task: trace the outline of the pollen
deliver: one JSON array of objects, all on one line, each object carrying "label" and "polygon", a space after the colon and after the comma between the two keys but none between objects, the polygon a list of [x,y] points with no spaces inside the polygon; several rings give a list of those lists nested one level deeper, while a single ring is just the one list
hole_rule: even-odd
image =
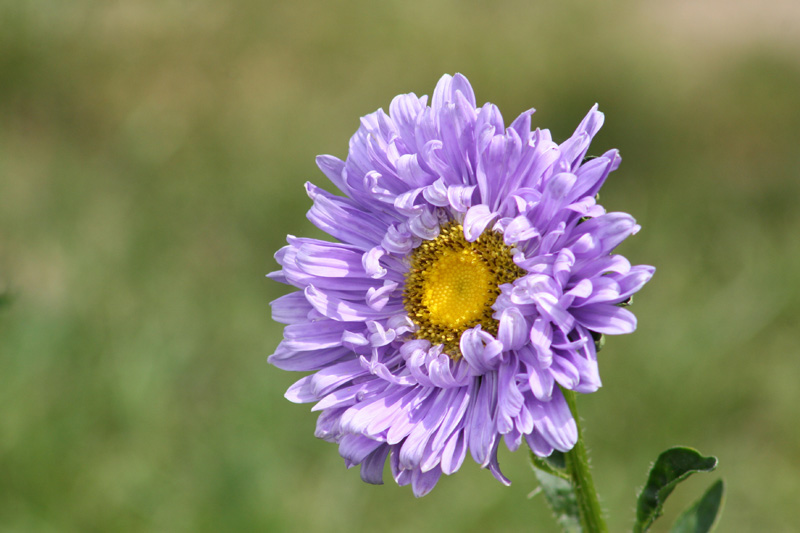
[{"label": "pollen", "polygon": [[461,334],[479,324],[492,335],[497,333],[497,321],[493,317],[492,307],[500,293],[500,285],[512,282],[526,273],[513,262],[510,246],[505,245],[501,234],[487,230],[475,242],[468,242],[463,235],[463,227],[454,221],[443,226],[438,237],[424,242],[412,252],[410,268],[406,276],[404,303],[410,318],[418,326],[416,337],[430,341],[433,345],[442,344],[446,353],[455,361],[461,357],[459,345]]}]

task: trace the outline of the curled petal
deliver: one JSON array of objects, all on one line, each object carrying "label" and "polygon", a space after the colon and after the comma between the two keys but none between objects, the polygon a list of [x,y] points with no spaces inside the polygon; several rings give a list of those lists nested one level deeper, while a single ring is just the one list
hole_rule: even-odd
[{"label": "curled petal", "polygon": [[382,266],[380,262],[381,257],[385,254],[385,250],[379,246],[376,246],[371,249],[362,256],[362,264],[365,272],[373,278],[383,278],[387,273],[387,269]]},{"label": "curled petal", "polygon": [[389,301],[392,294],[397,290],[398,286],[397,282],[386,281],[383,286],[379,288],[373,287],[369,288],[366,295],[366,301],[369,307],[377,311],[383,310]]},{"label": "curled petal", "polygon": [[495,369],[500,362],[500,356],[503,351],[503,344],[481,329],[480,324],[474,328],[468,330],[463,333],[460,341],[460,348],[464,358],[469,362],[471,371],[476,375],[480,375]]},{"label": "curled petal", "polygon": [[485,229],[497,216],[496,214],[491,212],[488,206],[481,204],[469,208],[464,218],[463,226],[464,228],[464,235],[467,241],[472,242],[476,240],[482,234]]},{"label": "curled petal", "polygon": [[503,310],[500,314],[497,339],[501,342],[505,350],[514,350],[521,348],[528,339],[529,331],[529,327],[525,318],[519,310],[512,307]]},{"label": "curled petal", "polygon": [[604,334],[615,335],[632,333],[636,329],[637,323],[635,315],[626,309],[610,304],[595,304],[573,309],[573,314],[578,322],[589,330]]}]

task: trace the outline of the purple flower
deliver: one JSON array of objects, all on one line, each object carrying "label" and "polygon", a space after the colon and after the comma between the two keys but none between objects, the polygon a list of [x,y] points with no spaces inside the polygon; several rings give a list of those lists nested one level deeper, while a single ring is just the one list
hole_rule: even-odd
[{"label": "purple flower", "polygon": [[585,161],[590,142],[603,123],[603,114],[593,107],[570,138],[560,145],[553,142],[548,130],[531,130],[532,110],[524,112],[506,128],[498,108],[488,103],[478,108],[468,79],[459,75],[441,77],[430,104],[413,94],[396,96],[388,108],[363,117],[344,162],[332,156],[319,156],[317,165],[345,196],[333,195],[308,183],[306,189],[313,202],[307,218],[340,242],[293,237],[275,256],[282,269],[269,277],[300,289],[272,302],[274,320],[287,324],[283,340],[268,361],[281,369],[313,372],[295,383],[285,396],[296,403],[316,402],[312,409],[320,412],[315,436],[338,444],[347,466],[361,465],[362,480],[379,484],[387,457],[397,484],[411,484],[416,497],[428,493],[442,475],[457,471],[468,453],[500,481],[509,484],[498,468],[497,451],[502,436],[508,449],[516,450],[523,440],[540,456],[571,449],[577,438],[576,426],[560,388],[589,393],[601,387],[594,340],[601,334],[623,334],[635,331],[636,317],[622,305],[652,277],[653,266],[632,266],[626,258],[610,253],[623,240],[640,228],[627,213],[608,213],[595,201],[599,188],[621,161],[616,149]]}]

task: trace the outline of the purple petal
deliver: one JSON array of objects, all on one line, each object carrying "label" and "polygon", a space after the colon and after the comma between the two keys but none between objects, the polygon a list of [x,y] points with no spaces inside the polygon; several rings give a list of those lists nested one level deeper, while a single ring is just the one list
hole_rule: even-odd
[{"label": "purple petal", "polygon": [[351,465],[360,464],[370,454],[382,445],[381,442],[373,440],[361,435],[348,434],[344,436],[340,442],[339,451],[340,455],[348,461]]},{"label": "purple petal", "polygon": [[296,371],[308,371],[321,369],[330,364],[341,359],[354,356],[350,349],[342,347],[307,351],[296,351],[287,349],[282,342],[277,348],[275,353],[268,357],[268,362],[273,365],[283,370]]},{"label": "purple petal", "polygon": [[386,281],[383,286],[379,288],[373,287],[369,288],[366,295],[366,302],[369,307],[377,311],[383,310],[398,287],[398,283]]},{"label": "purple petal", "polygon": [[565,160],[574,168],[578,165],[585,156],[591,140],[601,127],[604,121],[604,114],[598,111],[598,106],[596,103],[579,125],[572,137],[566,141],[561,145],[562,155]]},{"label": "purple petal", "polygon": [[490,453],[497,438],[497,430],[492,415],[492,398],[496,380],[495,375],[490,373],[475,379],[480,379],[480,383],[476,386],[479,392],[474,397],[474,402],[470,407],[470,416],[466,427],[469,432],[469,446],[473,459],[482,466],[486,466],[491,459]]},{"label": "purple petal", "polygon": [[482,204],[470,207],[464,218],[463,225],[465,239],[470,242],[474,242],[482,234],[485,229],[498,215],[490,211],[488,206]]},{"label": "purple petal", "polygon": [[305,290],[305,295],[307,299],[315,309],[323,315],[334,320],[349,322],[361,322],[372,319],[383,318],[390,314],[394,314],[402,309],[402,301],[392,308],[380,311],[376,311],[365,304],[346,300],[337,297],[327,292],[310,285]]},{"label": "purple petal", "polygon": [[497,442],[494,449],[490,455],[490,459],[487,465],[486,465],[495,478],[496,479],[506,486],[511,486],[511,481],[502,474],[499,467],[499,463],[497,455]]},{"label": "purple petal", "polygon": [[453,391],[446,405],[446,411],[438,430],[432,442],[432,448],[436,450],[443,447],[463,421],[470,399],[470,395],[467,387],[463,387]]},{"label": "purple petal", "polygon": [[531,449],[537,456],[544,457],[551,455],[555,448],[546,441],[538,430],[534,430],[533,432],[525,435],[526,441]]},{"label": "purple petal", "polygon": [[537,361],[549,367],[552,357],[551,345],[553,337],[553,329],[550,323],[542,318],[537,318],[534,322],[533,326],[530,331],[530,340],[537,353]]},{"label": "purple petal", "polygon": [[323,369],[312,375],[311,384],[312,390],[317,399],[325,396],[334,390],[347,383],[358,379],[367,374],[367,371],[361,367],[359,360],[355,359],[334,364]]},{"label": "purple petal", "polygon": [[308,403],[318,400],[313,391],[311,380],[314,376],[307,376],[302,378],[293,384],[286,392],[284,396],[288,400],[294,403]]},{"label": "purple petal", "polygon": [[392,101],[389,108],[391,119],[397,129],[399,135],[402,140],[408,149],[412,150],[416,148],[415,129],[416,119],[425,107],[427,97],[418,98],[415,94],[411,93],[396,96]]},{"label": "purple petal", "polygon": [[460,341],[460,349],[465,360],[469,363],[471,371],[473,375],[480,375],[495,369],[500,362],[500,355],[503,350],[503,344],[499,341],[495,339],[489,334],[481,330],[481,325],[476,326],[476,327],[466,331],[462,335]]},{"label": "purple petal", "polygon": [[518,309],[511,307],[503,310],[500,314],[497,339],[502,343],[504,350],[515,350],[522,347],[528,339],[530,328],[525,318]]},{"label": "purple petal", "polygon": [[345,163],[336,157],[329,155],[319,155],[316,159],[316,163],[318,167],[338,189],[349,196],[351,196],[351,190],[344,180],[343,175]]},{"label": "purple petal", "polygon": [[578,370],[570,361],[570,360],[560,355],[555,355],[550,369],[550,373],[560,385],[566,389],[574,389],[577,385],[579,383],[580,377]]},{"label": "purple petal", "polygon": [[621,159],[618,154],[618,150],[611,150],[601,157],[593,159],[580,166],[576,173],[578,178],[572,192],[571,198],[574,200],[582,196],[589,197],[594,197],[611,171],[618,167]]},{"label": "purple petal", "polygon": [[522,407],[524,399],[522,394],[517,386],[516,379],[517,369],[516,356],[512,354],[510,363],[501,366],[498,372],[497,405],[496,419],[498,432],[502,434],[510,432],[513,428],[513,418],[518,415]]},{"label": "purple petal", "polygon": [[390,446],[383,444],[367,456],[361,464],[360,476],[362,480],[368,483],[378,485],[383,484],[383,472],[386,460],[390,450]]},{"label": "purple petal", "polygon": [[605,334],[616,335],[632,333],[636,329],[637,323],[635,315],[626,309],[610,304],[594,304],[572,309],[573,315],[578,322],[590,330]]},{"label": "purple petal", "polygon": [[529,377],[528,382],[532,392],[537,400],[544,401],[550,401],[552,397],[553,389],[555,381],[552,374],[549,369],[545,369],[534,363],[527,366],[529,373]]},{"label": "purple petal", "polygon": [[577,227],[579,237],[572,239],[570,245],[576,256],[582,258],[603,256],[612,250],[627,237],[637,232],[639,228],[634,219],[627,213],[614,212],[586,221]]},{"label": "purple petal", "polygon": [[445,474],[450,475],[459,469],[465,459],[467,449],[464,431],[463,429],[452,434],[443,449],[441,459],[441,469]]},{"label": "purple petal", "polygon": [[633,294],[639,291],[652,277],[655,271],[654,267],[646,265],[639,265],[632,267],[629,273],[619,281],[620,291],[619,298],[623,301],[628,298]]},{"label": "purple petal", "polygon": [[413,471],[411,479],[411,483],[414,496],[419,498],[426,495],[434,488],[440,477],[442,472],[440,468],[437,467],[428,472],[422,472],[418,469]]},{"label": "purple petal", "polygon": [[546,441],[557,450],[565,452],[570,450],[577,440],[577,427],[560,389],[555,388],[551,401],[545,403],[537,402],[530,406],[535,422],[536,427]]},{"label": "purple petal", "polygon": [[284,346],[290,350],[305,351],[340,346],[343,333],[348,326],[346,323],[329,320],[320,320],[320,321],[300,323],[286,326],[284,330]]},{"label": "purple petal", "polygon": [[473,204],[474,192],[477,186],[471,185],[452,185],[448,187],[447,194],[449,204],[456,212],[465,213]]},{"label": "purple petal", "polygon": [[301,323],[307,321],[308,313],[314,308],[306,301],[303,291],[296,291],[278,298],[270,303],[272,310],[272,317],[275,321],[286,324],[292,324]]},{"label": "purple petal", "polygon": [[314,203],[307,216],[310,221],[316,226],[327,233],[345,243],[351,244],[363,250],[368,250],[380,242],[387,227],[387,223],[367,214],[343,198],[334,196],[308,183],[306,188]]}]

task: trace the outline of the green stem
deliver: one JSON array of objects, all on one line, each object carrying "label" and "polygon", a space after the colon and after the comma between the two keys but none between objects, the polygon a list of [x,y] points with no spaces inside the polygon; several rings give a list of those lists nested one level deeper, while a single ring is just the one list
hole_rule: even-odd
[{"label": "green stem", "polygon": [[570,451],[565,454],[567,472],[570,478],[576,496],[583,533],[607,533],[608,529],[602,516],[602,512],[590,470],[588,456],[582,437],[582,431],[576,403],[576,395],[574,391],[562,389],[563,394],[571,411],[577,427],[578,437],[576,444]]}]

